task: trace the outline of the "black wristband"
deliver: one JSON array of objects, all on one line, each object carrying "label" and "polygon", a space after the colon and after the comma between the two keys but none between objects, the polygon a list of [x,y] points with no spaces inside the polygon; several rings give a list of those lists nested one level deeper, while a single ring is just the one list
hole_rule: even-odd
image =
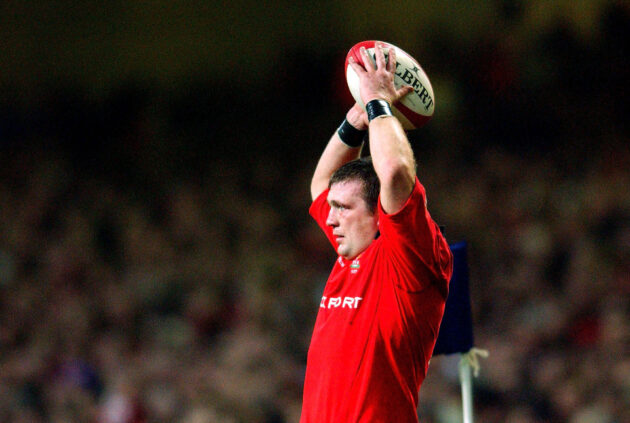
[{"label": "black wristband", "polygon": [[366,110],[369,122],[376,118],[382,116],[392,116],[391,108],[388,102],[384,100],[374,99],[366,104]]},{"label": "black wristband", "polygon": [[362,145],[366,130],[360,130],[351,125],[345,118],[342,123],[337,130],[338,135],[343,143],[352,148],[356,148]]}]

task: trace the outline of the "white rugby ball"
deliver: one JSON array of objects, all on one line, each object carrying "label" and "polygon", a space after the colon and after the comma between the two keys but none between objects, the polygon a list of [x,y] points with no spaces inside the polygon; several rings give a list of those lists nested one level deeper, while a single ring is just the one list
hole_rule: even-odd
[{"label": "white rugby ball", "polygon": [[[396,53],[396,70],[394,80],[394,85],[398,89],[405,85],[413,86],[414,91],[404,97],[398,102],[392,105],[392,112],[400,121],[404,129],[409,130],[418,128],[424,125],[432,118],[435,107],[434,93],[430,82],[425,72],[414,58],[401,49],[387,42],[379,42],[385,46],[385,56],[387,60],[389,48],[394,48]],[[364,65],[362,56],[360,54],[360,48],[365,47],[370,57],[375,61],[375,40],[359,42],[349,50],[345,62],[345,72],[349,89],[355,101],[365,109],[360,93],[359,85],[359,77],[349,63],[349,58],[353,57],[356,62]]]}]

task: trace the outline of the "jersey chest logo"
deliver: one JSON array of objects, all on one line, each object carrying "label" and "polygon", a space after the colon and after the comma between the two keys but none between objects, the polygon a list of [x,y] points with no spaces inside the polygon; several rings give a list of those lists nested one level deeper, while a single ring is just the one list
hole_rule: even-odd
[{"label": "jersey chest logo", "polygon": [[353,260],[350,266],[351,270],[350,272],[354,274],[355,273],[357,273],[360,268],[360,262],[358,259],[354,259],[356,260]]},{"label": "jersey chest logo", "polygon": [[[352,274],[356,274],[359,270],[361,266],[360,264],[360,260],[357,258],[351,262],[350,266],[350,273]],[[341,256],[339,256],[337,260],[341,268],[345,268],[347,264],[346,264]]]}]

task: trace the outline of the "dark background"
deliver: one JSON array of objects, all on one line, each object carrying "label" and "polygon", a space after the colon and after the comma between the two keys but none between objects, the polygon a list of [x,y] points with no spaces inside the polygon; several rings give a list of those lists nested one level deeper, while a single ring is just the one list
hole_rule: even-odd
[{"label": "dark background", "polygon": [[[305,358],[317,306],[334,254],[308,216],[310,177],[321,150],[351,104],[343,72],[344,55],[353,44],[370,38],[391,42],[417,58],[432,81],[436,99],[436,115],[426,127],[409,133],[434,219],[445,226],[449,241],[468,240],[476,345],[491,352],[475,382],[475,413],[482,422],[531,422],[614,423],[630,420],[630,170],[628,86],[630,9],[624,1],[492,1],[402,2],[358,6],[349,2],[236,2],[169,1],[139,2],[0,2],[0,420],[18,422],[297,422],[299,415]],[[460,405],[456,357],[435,358],[420,394],[419,414],[422,422],[456,423]]]}]

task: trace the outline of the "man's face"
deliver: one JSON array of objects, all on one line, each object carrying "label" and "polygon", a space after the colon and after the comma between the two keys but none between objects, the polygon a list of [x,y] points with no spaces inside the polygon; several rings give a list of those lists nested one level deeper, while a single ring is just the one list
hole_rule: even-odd
[{"label": "man's face", "polygon": [[331,208],[326,222],[333,230],[333,234],[338,244],[337,254],[347,259],[353,259],[366,249],[374,239],[378,229],[378,214],[371,212],[362,196],[362,182],[355,180],[348,180],[333,184],[330,188],[327,199]]}]

